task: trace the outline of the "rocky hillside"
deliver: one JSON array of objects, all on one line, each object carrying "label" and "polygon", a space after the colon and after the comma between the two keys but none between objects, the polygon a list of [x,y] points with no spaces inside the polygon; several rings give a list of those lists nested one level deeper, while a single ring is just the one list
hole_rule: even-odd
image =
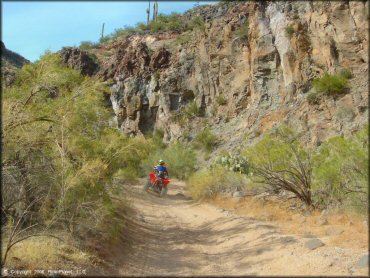
[{"label": "rocky hillside", "polygon": [[[118,126],[125,134],[138,135],[149,133],[154,129],[163,129],[165,141],[190,140],[202,129],[208,125],[218,137],[219,145],[229,149],[246,145],[267,131],[282,123],[288,124],[301,134],[303,140],[313,146],[317,146],[327,138],[340,134],[349,134],[361,128],[368,119],[368,1],[344,1],[328,2],[304,1],[265,2],[249,1],[245,2],[226,2],[195,8],[182,15],[181,21],[187,22],[195,18],[201,18],[200,27],[184,32],[148,32],[126,36],[91,51],[97,57],[98,65],[94,69],[102,79],[113,81],[110,98]],[[313,86],[314,80],[328,74],[336,76],[345,71],[349,76],[347,89],[337,94],[319,94]]]},{"label": "rocky hillside", "polygon": [[1,56],[2,76],[2,80],[4,80],[6,86],[8,86],[14,81],[16,70],[20,68],[25,64],[29,63],[31,61],[29,61],[20,55],[10,50],[6,49],[6,48],[3,42],[1,40]]}]

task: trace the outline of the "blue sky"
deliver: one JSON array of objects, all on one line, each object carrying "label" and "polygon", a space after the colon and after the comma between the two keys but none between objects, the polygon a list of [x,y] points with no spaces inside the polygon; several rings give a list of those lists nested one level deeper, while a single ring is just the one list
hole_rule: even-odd
[{"label": "blue sky", "polygon": [[[105,34],[109,34],[117,28],[121,28],[127,25],[134,25],[140,21],[146,21],[146,9],[148,5],[148,1],[135,1],[109,2],[107,1],[95,2],[22,2],[2,1],[2,40],[7,48],[20,54],[31,61],[37,60],[46,50],[57,51],[64,46],[78,46],[81,41],[98,41],[100,37],[101,29],[103,22],[105,23]],[[164,2],[158,1],[159,13],[169,14],[173,11],[181,13],[193,7],[199,1],[182,1]],[[207,2],[199,2],[199,4],[207,4]]]}]

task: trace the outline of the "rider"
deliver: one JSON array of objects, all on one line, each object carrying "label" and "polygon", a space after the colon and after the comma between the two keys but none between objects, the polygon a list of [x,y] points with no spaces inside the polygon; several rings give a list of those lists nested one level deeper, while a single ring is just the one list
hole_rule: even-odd
[{"label": "rider", "polygon": [[161,159],[160,159],[157,166],[155,168],[155,172],[156,176],[163,179],[167,177],[168,177],[168,173],[167,168],[163,165],[165,165],[165,162]]}]

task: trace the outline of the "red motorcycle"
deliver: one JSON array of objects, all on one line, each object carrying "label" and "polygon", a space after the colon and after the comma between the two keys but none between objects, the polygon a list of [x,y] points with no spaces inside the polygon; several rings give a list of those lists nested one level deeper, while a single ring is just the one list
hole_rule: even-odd
[{"label": "red motorcycle", "polygon": [[144,187],[144,190],[147,191],[150,189],[159,194],[160,197],[162,197],[166,195],[167,191],[167,187],[170,182],[170,179],[166,178],[162,178],[157,176],[152,172],[151,172],[147,181]]}]

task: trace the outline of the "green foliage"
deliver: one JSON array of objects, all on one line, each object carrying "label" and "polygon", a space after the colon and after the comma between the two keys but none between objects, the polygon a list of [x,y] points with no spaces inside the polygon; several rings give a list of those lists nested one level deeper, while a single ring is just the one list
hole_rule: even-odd
[{"label": "green foliage", "polygon": [[[105,108],[103,92],[109,91],[108,85],[96,79],[84,77],[77,71],[62,65],[60,55],[47,53],[40,60],[21,69],[15,85],[3,93],[3,153],[2,162],[7,175],[12,174],[16,179],[10,179],[4,184],[8,189],[9,198],[23,187],[27,189],[27,199],[40,199],[35,205],[37,218],[45,224],[66,226],[72,231],[76,225],[84,224],[91,228],[104,229],[103,218],[115,213],[109,190],[113,176],[119,169],[127,169],[138,172],[142,159],[148,155],[151,146],[144,139],[128,138],[115,129],[109,128],[110,110]],[[91,221],[96,222],[96,226],[91,227]]]},{"label": "green foliage", "polygon": [[225,170],[242,173],[243,174],[248,174],[249,172],[249,164],[246,157],[241,155],[233,155],[229,153],[226,153],[228,154],[218,156],[213,162],[212,164],[212,168],[215,167],[222,166]]},{"label": "green foliage", "polygon": [[118,170],[115,174],[114,177],[117,179],[119,179],[120,183],[133,184],[137,184],[138,182],[138,176],[142,175],[141,174],[136,168],[132,167],[126,167],[128,168],[123,168]]},{"label": "green foliage", "polygon": [[218,193],[230,191],[232,189],[238,188],[239,190],[246,186],[246,180],[245,176],[239,173],[226,171],[223,167],[214,167],[214,168],[197,172],[190,176],[186,183],[189,191],[193,199],[197,200],[205,198],[210,198],[215,197]]},{"label": "green foliage", "polygon": [[330,139],[321,145],[318,152],[314,157],[313,183],[315,192],[314,196],[317,203],[324,207],[332,203],[336,203],[343,204],[350,209],[360,212],[367,213],[368,181],[368,171],[369,167],[368,154],[368,125],[353,136],[346,138],[338,136]]},{"label": "green foliage", "polygon": [[154,78],[154,80],[158,81],[160,78],[160,72],[158,71],[156,71],[153,76]]},{"label": "green foliage", "polygon": [[205,29],[205,24],[204,19],[200,16],[196,16],[198,17],[193,18],[190,24],[190,29],[193,30],[199,30],[204,31]]},{"label": "green foliage", "polygon": [[313,85],[315,89],[317,92],[325,94],[330,95],[342,94],[346,92],[348,88],[347,86],[348,82],[348,79],[340,75],[331,75],[327,73],[325,73],[323,77],[316,79],[313,81]]},{"label": "green foliage", "polygon": [[183,33],[179,35],[178,35],[176,39],[176,44],[179,45],[183,45],[189,43],[191,40],[191,35],[188,33]]},{"label": "green foliage", "polygon": [[216,142],[217,138],[212,132],[209,128],[205,128],[205,129],[197,134],[194,140],[194,143],[196,147],[201,148],[208,152],[211,151]]},{"label": "green foliage", "polygon": [[245,151],[245,154],[251,165],[251,169],[253,173],[257,178],[257,182],[269,185],[272,189],[277,191],[282,190],[286,190],[293,193],[301,200],[308,205],[312,205],[311,190],[311,183],[310,178],[312,169],[308,152],[299,142],[296,135],[291,129],[286,126],[282,126],[275,131],[267,134],[256,144]]},{"label": "green foliage", "polygon": [[222,95],[220,95],[216,96],[216,100],[215,98],[217,104],[220,105],[225,105],[227,102],[226,98]]},{"label": "green foliage", "polygon": [[197,104],[195,100],[193,100],[193,101],[187,104],[184,109],[183,112],[186,117],[189,118],[197,116],[200,116],[200,108]]},{"label": "green foliage", "polygon": [[99,40],[100,44],[103,44],[111,40],[111,37],[109,36],[103,36],[105,37],[101,37]]},{"label": "green foliage", "polygon": [[345,69],[341,69],[339,73],[339,77],[340,76],[346,79],[351,79],[353,76],[351,70],[347,68],[343,68]]},{"label": "green foliage", "polygon": [[237,36],[243,40],[247,40],[248,38],[249,26],[248,22],[245,22],[235,33]]},{"label": "green foliage", "polygon": [[92,49],[95,48],[99,47],[99,45],[100,44],[89,41],[81,41],[79,47],[82,50],[87,51]]},{"label": "green foliage", "polygon": [[147,174],[150,171],[157,165],[159,159],[163,159],[166,163],[169,173],[171,177],[175,177],[181,179],[188,177],[195,170],[196,160],[196,154],[192,148],[185,144],[178,142],[171,145],[166,149],[158,148],[151,152],[148,158],[143,161],[142,166],[143,172]]},{"label": "green foliage", "polygon": [[177,111],[170,115],[170,120],[178,124],[179,124],[180,127],[184,127],[186,124],[188,119],[186,115],[181,111]]},{"label": "green foliage", "polygon": [[290,26],[286,26],[285,30],[286,34],[289,38],[293,38],[292,37],[295,32],[295,30],[293,26],[289,25]]},{"label": "green foliage", "polygon": [[316,105],[320,103],[320,94],[316,92],[312,92],[307,95],[307,100],[310,105]]},{"label": "green foliage", "polygon": [[158,15],[157,21],[151,21],[149,24],[148,28],[151,32],[166,31],[172,31],[181,32],[185,30],[185,25],[181,18],[181,15],[177,13],[174,12],[169,15],[161,14]]}]

